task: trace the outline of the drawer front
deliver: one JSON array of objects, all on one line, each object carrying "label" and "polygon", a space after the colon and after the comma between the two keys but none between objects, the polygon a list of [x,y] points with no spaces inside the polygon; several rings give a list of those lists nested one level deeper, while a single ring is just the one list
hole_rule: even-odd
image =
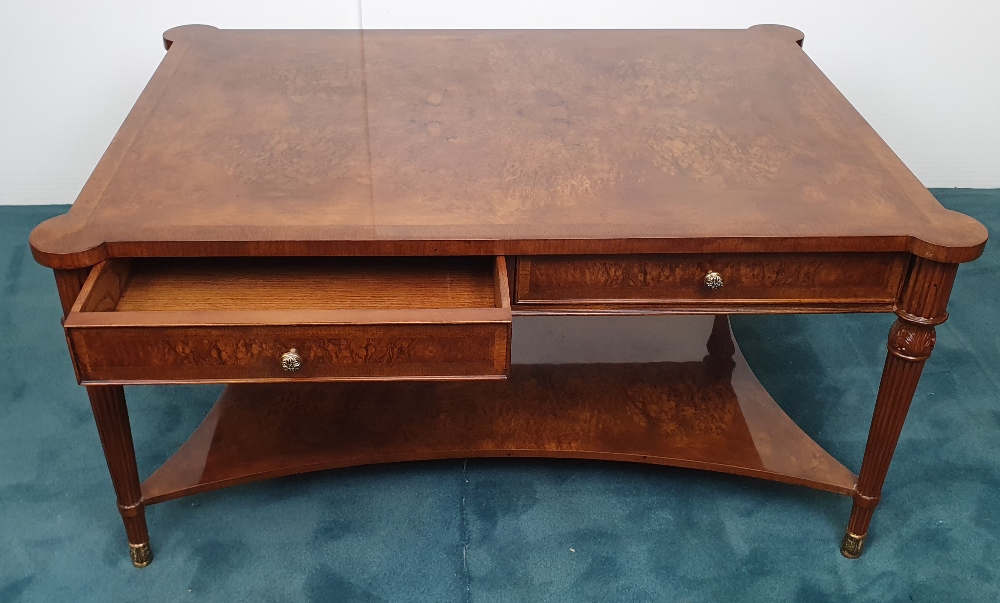
[{"label": "drawer front", "polygon": [[634,255],[630,256],[537,256],[518,259],[515,298],[517,304],[568,306],[578,305],[619,306],[642,305],[695,306],[739,311],[741,307],[752,309],[768,305],[804,307],[819,306],[825,307],[869,305],[889,309],[896,299],[908,267],[909,254],[812,253],[807,254]]},{"label": "drawer front", "polygon": [[[482,323],[478,324],[396,324],[392,325],[159,327],[75,328],[67,332],[80,380],[84,382],[151,382],[256,381],[449,378],[505,376],[509,363],[510,323]],[[299,367],[291,373],[282,366],[282,356],[292,351],[299,357]]]}]

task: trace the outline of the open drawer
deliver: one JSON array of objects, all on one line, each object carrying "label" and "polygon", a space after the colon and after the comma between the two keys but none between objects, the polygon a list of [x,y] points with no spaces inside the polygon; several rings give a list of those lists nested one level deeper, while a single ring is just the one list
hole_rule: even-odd
[{"label": "open drawer", "polygon": [[195,258],[111,259],[94,267],[64,325],[80,383],[152,383],[504,378],[510,365],[511,310],[504,257],[339,258]]}]

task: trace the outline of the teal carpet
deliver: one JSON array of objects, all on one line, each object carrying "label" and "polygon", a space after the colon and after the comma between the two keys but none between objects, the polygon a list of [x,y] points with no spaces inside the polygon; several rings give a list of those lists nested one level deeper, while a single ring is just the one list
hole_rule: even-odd
[{"label": "teal carpet", "polygon": [[[550,601],[1000,601],[1000,336],[998,331],[1000,250],[992,243],[981,260],[961,268],[950,307],[953,318],[939,329],[938,344],[916,396],[862,559],[850,562],[837,552],[851,504],[848,498],[794,487],[689,470],[582,461],[462,460],[355,468],[281,479],[204,494],[155,506],[147,512],[156,561],[143,571],[131,568],[109,480],[84,390],[75,383],[59,321],[59,308],[52,274],[34,263],[25,242],[32,226],[66,207],[0,207],[0,602],[117,601],[545,602]],[[892,317],[884,315],[738,317],[732,322],[748,360],[778,402],[816,440],[855,472],[859,467]],[[215,387],[129,388],[128,392],[140,470],[144,477],[170,455],[200,421],[220,391]],[[1000,232],[1000,191],[935,190],[947,206],[975,216],[994,232]]]}]

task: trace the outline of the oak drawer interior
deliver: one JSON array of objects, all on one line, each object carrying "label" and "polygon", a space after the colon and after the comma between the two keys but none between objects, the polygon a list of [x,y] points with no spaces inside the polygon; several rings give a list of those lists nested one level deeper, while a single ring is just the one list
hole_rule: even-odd
[{"label": "oak drawer interior", "polygon": [[[111,259],[95,267],[64,323],[80,382],[167,382],[313,380],[436,378],[502,378],[509,369],[511,314],[506,268],[503,257],[358,258],[191,258]],[[293,375],[283,373],[284,355],[293,350],[302,363]]]},{"label": "oak drawer interior", "polygon": [[104,283],[105,291],[97,291],[81,306],[80,311],[185,311],[308,310],[478,308],[498,307],[492,256],[447,258],[219,258],[200,259],[178,258],[125,260],[112,267],[115,275]]}]

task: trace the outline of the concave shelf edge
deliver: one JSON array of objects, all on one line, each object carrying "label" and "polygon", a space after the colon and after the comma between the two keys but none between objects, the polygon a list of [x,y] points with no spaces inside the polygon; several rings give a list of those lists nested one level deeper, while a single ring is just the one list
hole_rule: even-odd
[{"label": "concave shelf edge", "polygon": [[230,384],[188,441],[141,485],[146,505],[243,483],[320,470],[400,461],[487,457],[543,457],[624,461],[709,470],[770,480],[848,495],[854,491],[857,477],[806,435],[778,406],[755,377],[732,338],[726,316],[716,318],[706,357],[700,361],[603,364],[554,364],[514,365],[507,381]]}]

